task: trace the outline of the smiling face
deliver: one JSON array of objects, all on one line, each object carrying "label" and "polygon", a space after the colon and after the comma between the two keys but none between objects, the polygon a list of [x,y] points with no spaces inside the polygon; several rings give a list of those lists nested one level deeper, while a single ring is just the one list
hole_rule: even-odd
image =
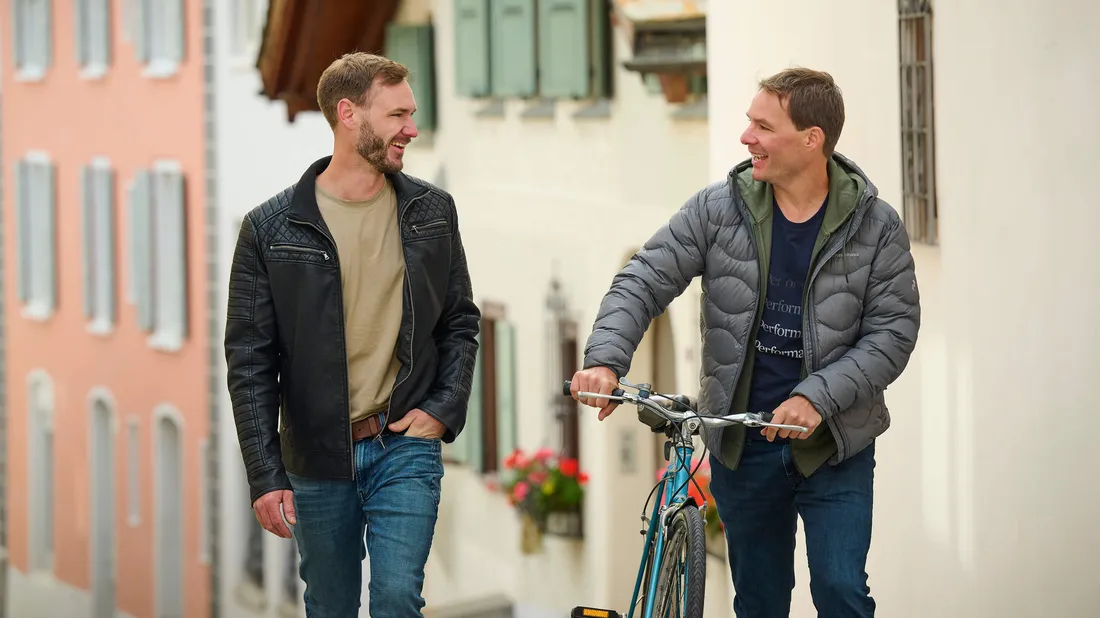
[{"label": "smiling face", "polygon": [[364,105],[355,107],[352,119],[358,126],[355,148],[358,154],[381,173],[393,173],[402,170],[405,147],[419,134],[413,116],[416,110],[414,95],[407,81],[396,84],[388,85],[377,83],[373,85]]},{"label": "smiling face", "polygon": [[823,156],[822,148],[823,134],[819,128],[811,127],[801,130],[797,128],[778,96],[765,90],[760,90],[753,99],[747,113],[749,124],[741,136],[741,142],[746,145],[753,158],[753,178],[758,181],[776,183],[798,175],[816,160],[820,161]]}]

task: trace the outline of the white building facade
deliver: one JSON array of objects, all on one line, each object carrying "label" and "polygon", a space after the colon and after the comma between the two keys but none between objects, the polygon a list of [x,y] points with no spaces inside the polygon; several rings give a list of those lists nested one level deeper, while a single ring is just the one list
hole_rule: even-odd
[{"label": "white building facade", "polygon": [[[1087,2],[1005,4],[988,0],[892,3],[871,1],[753,3],[732,0],[709,3],[710,173],[717,178],[746,155],[738,140],[757,80],[794,64],[829,71],[843,88],[848,118],[837,149],[858,163],[878,187],[881,196],[902,212],[905,175],[922,176],[921,166],[903,162],[902,153],[912,151],[902,136],[909,109],[931,109],[934,152],[930,178],[937,204],[937,235],[930,239],[912,213],[903,213],[911,236],[922,298],[923,322],[915,354],[902,378],[886,392],[894,423],[877,446],[875,521],[868,582],[882,615],[903,618],[923,616],[1092,616],[1100,603],[1094,581],[1100,570],[1100,533],[1093,522],[1100,499],[1092,488],[1090,447],[1081,442],[1097,398],[1091,383],[1100,367],[1096,317],[1100,312],[1100,251],[1092,242],[1100,217],[1090,177],[1098,162],[1100,87],[1092,61],[1100,46],[1086,25],[1100,22],[1100,8]],[[814,615],[801,537],[792,615]],[[932,60],[931,90],[909,87],[901,62]],[[927,39],[922,24],[930,15]]]}]

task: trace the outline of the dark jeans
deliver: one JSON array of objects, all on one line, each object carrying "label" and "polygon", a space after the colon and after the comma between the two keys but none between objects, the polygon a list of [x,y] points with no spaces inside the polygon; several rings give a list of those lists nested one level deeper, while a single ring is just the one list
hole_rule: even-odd
[{"label": "dark jeans", "polygon": [[353,446],[357,480],[320,480],[291,475],[297,521],[293,531],[301,558],[299,573],[306,585],[304,596],[307,618],[355,618],[360,606],[363,558],[370,555],[369,608],[371,617],[419,617],[426,601],[421,596],[424,574],[436,524],[443,472],[440,440],[386,434],[381,441],[363,440]]},{"label": "dark jeans", "polygon": [[732,472],[711,456],[712,490],[720,518],[725,526],[730,566],[735,590],[734,609],[737,618],[785,618],[789,615],[794,578],[795,534],[799,515],[804,523],[811,594],[820,618],[866,618],[874,616],[875,606],[868,587],[865,566],[871,538],[874,458],[874,444],[835,467],[825,463],[806,480],[794,467],[789,444],[748,439],[738,469]]}]

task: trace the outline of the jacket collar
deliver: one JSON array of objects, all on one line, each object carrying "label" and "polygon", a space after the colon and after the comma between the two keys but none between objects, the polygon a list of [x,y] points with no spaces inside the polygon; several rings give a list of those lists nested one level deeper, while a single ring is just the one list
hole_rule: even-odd
[{"label": "jacket collar", "polygon": [[[877,195],[877,190],[863,172],[851,161],[837,152],[827,162],[829,179],[829,197],[821,231],[826,235],[832,235],[853,213],[867,202],[866,198],[871,195]],[[773,189],[770,183],[755,181],[751,176],[751,157],[736,166],[730,172],[732,188],[739,194],[754,221],[759,224],[771,216],[773,199]]]},{"label": "jacket collar", "polygon": [[[292,197],[288,213],[293,218],[324,226],[324,222],[316,198],[316,179],[327,167],[331,161],[331,154],[317,160],[307,168],[296,185]],[[410,200],[428,191],[427,187],[402,172],[385,174],[394,188],[400,217]]]}]

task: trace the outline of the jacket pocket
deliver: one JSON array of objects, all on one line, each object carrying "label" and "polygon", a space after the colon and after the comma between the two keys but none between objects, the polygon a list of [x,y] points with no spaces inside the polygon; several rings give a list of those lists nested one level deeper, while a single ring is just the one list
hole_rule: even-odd
[{"label": "jacket pocket", "polygon": [[450,234],[448,223],[447,219],[437,219],[431,221],[420,223],[415,223],[410,226],[411,234],[411,240],[419,240],[443,236]]},{"label": "jacket pocket", "polygon": [[275,252],[295,253],[311,255],[320,257],[327,263],[331,257],[327,251],[311,247],[284,243],[282,244],[273,244],[269,246],[269,250]]}]

